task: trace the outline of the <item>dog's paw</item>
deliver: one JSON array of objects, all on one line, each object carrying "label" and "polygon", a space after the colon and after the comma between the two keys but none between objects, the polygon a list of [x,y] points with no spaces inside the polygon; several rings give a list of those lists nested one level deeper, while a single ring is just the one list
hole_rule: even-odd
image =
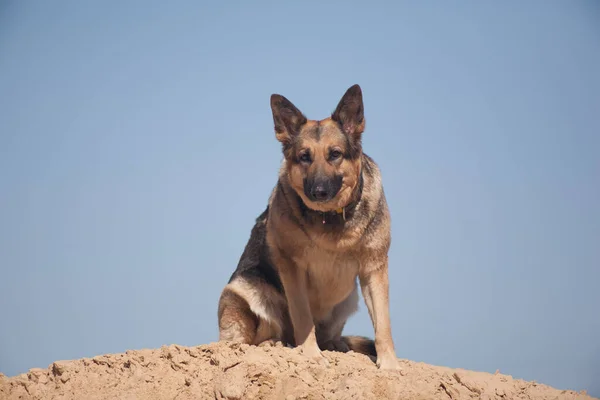
[{"label": "dog's paw", "polygon": [[283,343],[281,341],[272,339],[271,339],[263,341],[259,345],[258,343],[258,347],[283,347]]},{"label": "dog's paw", "polygon": [[318,364],[324,367],[328,367],[330,364],[329,360],[323,355],[322,354],[316,357],[312,357],[311,359]]},{"label": "dog's paw", "polygon": [[376,362],[377,366],[380,370],[391,371],[401,371],[401,368],[398,359],[393,355],[391,355],[386,356],[378,357]]},{"label": "dog's paw", "polygon": [[340,339],[336,340],[332,340],[328,341],[323,344],[323,350],[335,351],[340,352],[346,353],[346,352],[350,351],[350,349],[346,343]]},{"label": "dog's paw", "polygon": [[317,346],[310,346],[305,347],[301,347],[300,351],[303,355],[323,366],[327,366],[329,365],[329,361],[325,357]]}]

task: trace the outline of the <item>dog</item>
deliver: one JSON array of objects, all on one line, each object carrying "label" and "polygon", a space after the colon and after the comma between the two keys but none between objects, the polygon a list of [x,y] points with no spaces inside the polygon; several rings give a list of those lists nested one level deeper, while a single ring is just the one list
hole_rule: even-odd
[{"label": "dog", "polygon": [[[378,165],[363,151],[361,138],[365,128],[363,97],[359,84],[348,88],[330,117],[320,120],[310,120],[283,95],[272,94],[270,100],[276,138],[281,144],[284,158],[279,170],[277,183],[270,194],[266,208],[256,220],[238,264],[221,294],[218,306],[219,340],[257,345],[282,343],[287,346],[299,348],[300,352],[322,364],[329,365],[322,351],[353,351],[367,355],[383,370],[400,370],[392,337],[389,308],[388,253],[391,242],[391,222]],[[359,336],[342,336],[342,331],[348,318],[358,309],[358,281],[374,328],[375,340]]]}]

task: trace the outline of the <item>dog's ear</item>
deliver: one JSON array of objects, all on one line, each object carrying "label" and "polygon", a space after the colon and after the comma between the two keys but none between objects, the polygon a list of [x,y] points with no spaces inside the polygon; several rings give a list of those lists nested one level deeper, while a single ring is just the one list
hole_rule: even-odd
[{"label": "dog's ear", "polygon": [[301,127],[307,122],[307,118],[286,98],[278,94],[272,94],[270,100],[274,123],[276,138],[285,145],[290,143],[293,137],[299,134]]},{"label": "dog's ear", "polygon": [[359,85],[355,84],[348,89],[338,104],[336,109],[332,114],[331,118],[340,124],[344,133],[358,140],[365,128],[364,109],[362,95],[362,91]]}]

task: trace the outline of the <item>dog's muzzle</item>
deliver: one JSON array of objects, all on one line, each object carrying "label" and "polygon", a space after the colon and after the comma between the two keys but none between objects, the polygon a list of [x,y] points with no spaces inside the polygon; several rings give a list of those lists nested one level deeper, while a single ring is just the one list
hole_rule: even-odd
[{"label": "dog's muzzle", "polygon": [[325,202],[334,198],[338,193],[342,185],[342,176],[336,176],[332,178],[318,177],[311,179],[304,179],[304,193],[312,202]]}]

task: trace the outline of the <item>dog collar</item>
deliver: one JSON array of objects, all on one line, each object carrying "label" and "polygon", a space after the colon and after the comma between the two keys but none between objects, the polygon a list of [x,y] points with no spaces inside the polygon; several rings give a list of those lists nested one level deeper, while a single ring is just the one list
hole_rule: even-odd
[{"label": "dog collar", "polygon": [[[342,214],[342,217],[345,222],[346,218],[346,213],[345,211],[346,207],[342,207],[337,209],[336,208],[335,213],[338,215]],[[325,224],[326,224],[326,220],[325,216],[326,214],[324,211],[322,214],[322,223]]]}]

